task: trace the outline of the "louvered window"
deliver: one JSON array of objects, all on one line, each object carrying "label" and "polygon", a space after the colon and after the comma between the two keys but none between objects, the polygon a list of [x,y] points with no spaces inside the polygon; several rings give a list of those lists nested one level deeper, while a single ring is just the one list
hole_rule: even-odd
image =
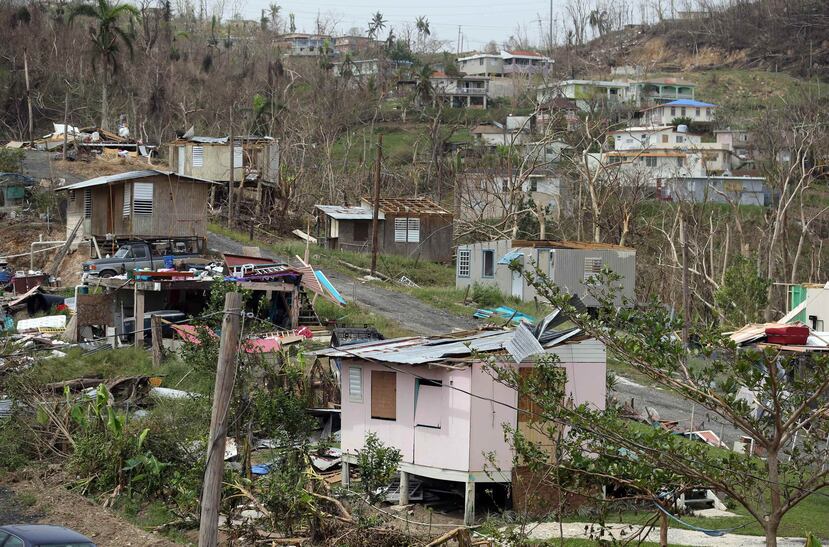
[{"label": "louvered window", "polygon": [[124,193],[123,198],[123,217],[127,217],[130,216],[131,212],[132,185],[129,183],[125,183],[123,190]]},{"label": "louvered window", "polygon": [[92,217],[92,194],[91,189],[88,188],[84,190],[84,218],[88,219]]},{"label": "louvered window", "polygon": [[361,367],[351,366],[348,370],[348,384],[349,402],[362,403],[363,401],[363,392],[362,369]]},{"label": "louvered window", "polygon": [[593,257],[584,257],[584,281],[586,282],[593,278],[601,272],[602,264],[602,259]]},{"label": "louvered window", "polygon": [[416,243],[420,241],[420,218],[395,218],[395,242],[403,242]]},{"label": "louvered window", "polygon": [[239,168],[243,166],[243,151],[241,146],[234,146],[234,168]]},{"label": "louvered window", "polygon": [[192,151],[192,167],[197,168],[203,167],[204,163],[204,148],[201,146],[193,146]]},{"label": "louvered window", "polygon": [[135,214],[142,214],[151,215],[153,212],[153,183],[140,183],[136,182],[134,185],[134,201],[133,208]]}]

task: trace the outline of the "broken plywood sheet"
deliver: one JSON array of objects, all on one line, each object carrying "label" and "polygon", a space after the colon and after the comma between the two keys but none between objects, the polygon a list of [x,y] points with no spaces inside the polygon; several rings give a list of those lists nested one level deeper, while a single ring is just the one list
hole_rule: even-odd
[{"label": "broken plywood sheet", "polygon": [[112,298],[109,294],[87,295],[78,294],[76,305],[77,307],[78,326],[100,325],[103,326],[115,326],[112,305]]}]

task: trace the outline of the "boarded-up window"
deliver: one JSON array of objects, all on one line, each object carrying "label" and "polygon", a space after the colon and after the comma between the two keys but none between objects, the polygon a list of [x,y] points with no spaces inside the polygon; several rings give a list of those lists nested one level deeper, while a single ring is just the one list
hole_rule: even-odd
[{"label": "boarded-up window", "polygon": [[123,198],[123,217],[128,217],[131,213],[131,199],[132,189],[130,183],[125,183],[123,190],[124,193]]},{"label": "boarded-up window", "polygon": [[204,164],[204,148],[201,146],[193,146],[192,151],[192,167],[197,168],[195,167],[201,168]]},{"label": "boarded-up window", "polygon": [[519,370],[519,379],[520,385],[518,401],[518,422],[536,422],[541,410],[532,398],[533,396],[530,382],[535,373],[534,369],[530,367],[521,367]]},{"label": "boarded-up window", "polygon": [[92,195],[91,190],[92,189],[88,188],[84,190],[84,218],[88,219],[92,217]]},{"label": "boarded-up window", "polygon": [[440,429],[441,425],[441,416],[443,412],[442,403],[442,381],[436,380],[416,379],[415,391],[415,426]]},{"label": "boarded-up window", "polygon": [[420,218],[395,218],[395,227],[394,242],[403,242],[416,243],[420,241]]},{"label": "boarded-up window", "polygon": [[471,250],[467,249],[459,249],[457,256],[457,273],[458,277],[470,277],[470,266]]},{"label": "boarded-up window", "polygon": [[602,264],[602,259],[594,257],[584,257],[584,275],[583,279],[586,282],[597,275],[601,272]]},{"label": "boarded-up window", "polygon": [[351,366],[348,370],[348,384],[349,402],[362,403],[363,401],[363,388],[362,369],[361,367]]},{"label": "boarded-up window", "polygon": [[389,420],[396,420],[396,372],[378,371],[374,370],[371,374],[371,418]]},{"label": "boarded-up window", "polygon": [[134,205],[133,205],[135,214],[146,214],[151,215],[153,212],[153,183],[140,183],[136,182],[134,185]]},{"label": "boarded-up window", "polygon": [[483,250],[483,269],[482,273],[483,277],[489,278],[494,277],[495,269],[494,250]]}]

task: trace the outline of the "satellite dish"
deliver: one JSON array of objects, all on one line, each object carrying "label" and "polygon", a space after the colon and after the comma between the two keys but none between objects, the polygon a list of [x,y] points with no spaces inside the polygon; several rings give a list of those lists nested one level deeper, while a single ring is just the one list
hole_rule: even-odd
[{"label": "satellite dish", "polygon": [[185,134],[181,137],[185,139],[191,139],[194,135],[194,126],[192,126],[184,133]]}]

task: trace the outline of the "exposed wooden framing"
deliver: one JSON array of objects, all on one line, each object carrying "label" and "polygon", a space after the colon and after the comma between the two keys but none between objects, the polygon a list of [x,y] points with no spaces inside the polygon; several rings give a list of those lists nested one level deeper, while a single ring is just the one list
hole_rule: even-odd
[{"label": "exposed wooden framing", "polygon": [[134,290],[134,345],[139,348],[143,347],[144,339],[144,291],[139,289],[136,283]]},{"label": "exposed wooden framing", "polygon": [[464,525],[471,526],[474,524],[475,514],[475,482],[470,480],[466,482],[465,487],[464,516]]},{"label": "exposed wooden framing", "polygon": [[160,318],[158,315],[151,315],[152,350],[153,366],[157,368],[160,366],[163,354],[162,337],[162,328]]}]

